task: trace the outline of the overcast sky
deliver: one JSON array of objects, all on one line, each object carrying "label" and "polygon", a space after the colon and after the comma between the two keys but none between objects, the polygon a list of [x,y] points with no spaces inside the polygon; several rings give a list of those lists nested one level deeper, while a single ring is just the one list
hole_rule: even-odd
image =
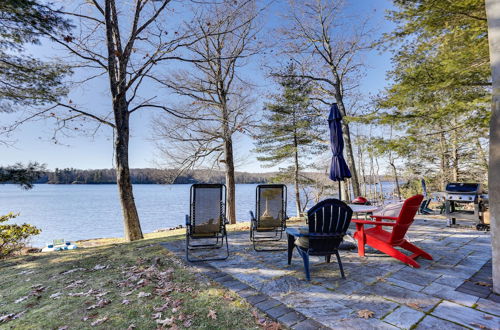
[{"label": "overcast sky", "polygon": [[[9,146],[0,144],[0,165],[6,165],[18,162],[36,161],[46,164],[49,169],[71,167],[84,169],[109,168],[113,166],[112,130],[106,127],[101,129],[93,136],[86,135],[63,137],[59,137],[59,143],[55,144],[51,139],[54,133],[54,126],[52,122],[44,121],[36,121],[24,125],[11,136]],[[151,122],[154,116],[154,111],[137,112],[132,115],[131,126],[132,136],[130,142],[130,166],[134,168],[155,167],[161,159],[152,140],[153,135]],[[391,67],[390,54],[373,51],[366,56],[367,69],[365,78],[361,82],[361,91],[366,98],[371,94],[375,94],[387,85],[386,72]],[[372,15],[371,23],[380,33],[392,30],[392,24],[384,19],[385,10],[391,7],[392,2],[388,0],[351,0],[348,7],[349,12],[359,14],[361,18],[367,15]],[[109,107],[108,86],[106,80],[101,79],[84,89],[72,92],[70,97],[73,102],[90,108]],[[253,144],[249,137],[239,137],[235,143],[237,170],[242,171],[258,172],[271,170],[260,166],[252,152]],[[254,83],[258,84],[261,92],[272,86],[270,81],[266,80],[264,72],[259,71],[259,65],[255,64],[246,69],[246,74],[251,76]],[[45,42],[39,47],[30,47],[29,51],[40,57],[49,57],[58,51],[51,42]],[[279,15],[283,8],[284,0],[278,0],[276,5],[269,9],[267,16],[267,28],[275,25],[279,19]],[[0,127],[16,119],[20,114],[0,114]],[[329,109],[325,107],[325,124]],[[255,59],[256,64],[260,61]]]}]

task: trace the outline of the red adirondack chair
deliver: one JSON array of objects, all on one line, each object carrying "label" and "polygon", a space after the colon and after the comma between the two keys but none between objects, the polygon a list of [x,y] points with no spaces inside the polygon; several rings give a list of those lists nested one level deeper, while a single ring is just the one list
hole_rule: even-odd
[{"label": "red adirondack chair", "polygon": [[[358,242],[358,253],[361,257],[365,255],[365,244],[385,253],[415,268],[419,268],[421,266],[414,260],[421,255],[424,259],[432,260],[432,256],[408,241],[404,238],[407,231],[410,226],[414,221],[414,217],[423,199],[423,195],[416,195],[405,200],[403,204],[402,208],[398,217],[378,216],[372,216],[373,220],[363,220],[353,219],[352,222],[356,223],[356,230],[354,237]],[[395,249],[395,247],[400,247],[413,253],[409,256]],[[384,230],[381,226],[392,226],[392,232]],[[374,225],[374,227],[368,229],[364,229],[364,225]],[[384,222],[381,220],[395,220],[395,222]]]}]

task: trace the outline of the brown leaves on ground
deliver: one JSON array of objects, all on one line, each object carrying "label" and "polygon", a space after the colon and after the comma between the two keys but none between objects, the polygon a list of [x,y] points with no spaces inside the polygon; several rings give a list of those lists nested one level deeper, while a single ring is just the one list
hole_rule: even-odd
[{"label": "brown leaves on ground", "polygon": [[111,300],[105,299],[99,299],[97,303],[86,308],[87,310],[91,310],[97,308],[101,308],[111,303]]},{"label": "brown leaves on ground", "polygon": [[476,285],[487,287],[492,287],[492,284],[487,282],[479,281],[475,282]]},{"label": "brown leaves on ground", "polygon": [[21,317],[27,311],[21,311],[23,312],[16,313],[12,313],[1,316],[0,317],[0,323],[5,323],[9,321],[14,320]]},{"label": "brown leaves on ground", "polygon": [[217,319],[217,316],[216,311],[212,310],[209,310],[208,315],[207,313],[207,317],[212,319],[215,320]]},{"label": "brown leaves on ground", "polygon": [[277,323],[279,322],[273,322],[275,321],[268,320],[262,325],[265,330],[278,330],[282,329],[281,324]]},{"label": "brown leaves on ground", "polygon": [[169,326],[173,325],[175,320],[174,317],[169,317],[171,318],[162,319],[164,320],[158,319],[157,318],[156,323],[162,326]]},{"label": "brown leaves on ground", "polygon": [[374,312],[366,309],[365,309],[357,311],[357,313],[358,317],[362,318],[367,319],[374,317]]},{"label": "brown leaves on ground", "polygon": [[91,326],[96,326],[101,324],[105,322],[110,318],[107,317],[102,318],[98,319],[91,323]]},{"label": "brown leaves on ground", "polygon": [[407,303],[406,305],[409,307],[414,308],[412,309],[422,310],[422,306],[418,305],[420,304],[414,303]]}]

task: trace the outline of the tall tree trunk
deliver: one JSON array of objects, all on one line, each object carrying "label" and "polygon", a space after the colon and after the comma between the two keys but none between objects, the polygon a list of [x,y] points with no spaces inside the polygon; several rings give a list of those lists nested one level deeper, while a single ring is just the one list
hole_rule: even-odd
[{"label": "tall tree trunk", "polygon": [[452,181],[454,182],[458,182],[459,178],[459,157],[458,142],[457,133],[453,130],[452,137]]},{"label": "tall tree trunk", "polygon": [[227,205],[226,216],[231,224],[236,224],[236,217],[235,194],[235,178],[234,159],[233,152],[232,139],[230,136],[226,136],[224,143],[225,165],[225,172],[227,192]]},{"label": "tall tree trunk", "polygon": [[298,136],[294,135],[294,146],[295,150],[294,155],[294,176],[295,194],[296,202],[297,216],[300,216],[301,210],[300,194],[299,181],[299,173],[300,169],[299,165],[298,144],[297,137]]},{"label": "tall tree trunk", "polygon": [[489,164],[489,180],[490,218],[492,227],[491,231],[492,251],[492,255],[493,291],[500,294],[500,174],[500,77],[500,0],[486,0],[486,8],[488,23],[488,33],[490,56],[490,60],[492,71],[493,92],[492,103],[492,113],[490,125],[490,146],[489,153],[490,157]]},{"label": "tall tree trunk", "polygon": [[390,160],[390,164],[393,170],[394,180],[395,178],[396,190],[397,193],[398,199],[401,199],[401,194],[397,169],[391,156]]},{"label": "tall tree trunk", "polygon": [[444,191],[446,184],[448,175],[447,164],[448,166],[447,154],[447,150],[444,133],[440,133],[440,167],[441,171],[440,182],[440,189]]},{"label": "tall tree trunk", "polygon": [[129,115],[125,100],[120,101],[115,105],[116,121],[115,153],[117,182],[119,194],[124,220],[125,239],[129,242],[143,238],[140,222],[134,199],[128,160],[129,152]]},{"label": "tall tree trunk", "polygon": [[114,0],[106,0],[104,13],[106,28],[106,43],[108,55],[107,60],[107,66],[115,123],[115,152],[117,184],[122,208],[125,234],[125,240],[131,241],[142,239],[143,236],[133,194],[133,190],[130,175],[129,163],[128,159],[129,155],[129,113],[126,93],[127,89],[126,84],[127,77],[126,70],[128,59],[123,56],[120,37],[117,15]]},{"label": "tall tree trunk", "polygon": [[[352,176],[351,181],[352,186],[355,197],[361,196],[359,181],[357,172],[351,138],[350,132],[349,125],[344,119],[342,123],[344,142],[346,154],[346,159],[348,163]],[[343,101],[342,95],[340,91],[336,91],[335,96],[339,109],[343,117],[347,116],[346,115],[346,110]]]}]

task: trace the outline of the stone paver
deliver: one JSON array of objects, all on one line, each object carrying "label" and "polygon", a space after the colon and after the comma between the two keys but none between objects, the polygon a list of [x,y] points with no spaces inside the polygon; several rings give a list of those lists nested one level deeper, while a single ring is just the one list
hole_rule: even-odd
[{"label": "stone paver", "polygon": [[468,327],[486,329],[484,328],[495,329],[499,329],[500,325],[500,319],[496,317],[489,315],[477,310],[468,308],[449,301],[443,301],[431,314],[443,319],[449,320],[454,322]]},{"label": "stone paver", "polygon": [[457,303],[471,307],[477,302],[479,298],[462,292],[456,291],[449,287],[438,283],[433,283],[426,287],[422,292],[444,299],[456,302]]},{"label": "stone paver", "polygon": [[417,327],[414,329],[419,330],[434,330],[438,329],[447,330],[455,330],[468,329],[455,323],[434,317],[435,316],[427,315],[422,321],[418,323]]},{"label": "stone paver", "polygon": [[[254,306],[286,327],[294,329],[315,329],[324,328],[347,329],[454,329],[487,327],[494,329],[500,328],[500,296],[492,294],[487,287],[476,284],[491,281],[487,264],[491,260],[490,235],[470,228],[447,228],[445,220],[417,219],[408,232],[409,240],[432,255],[434,260],[417,259],[422,268],[415,269],[367,246],[365,258],[358,257],[357,251],[340,251],[346,277],[342,280],[335,257],[328,265],[321,257],[311,257],[311,282],[305,280],[303,261],[295,250],[291,265],[287,264],[286,251],[268,252],[255,252],[248,238],[248,232],[229,232],[230,257],[223,261],[213,261],[190,264],[193,270],[236,292]],[[161,244],[184,259],[184,241],[180,240]],[[374,316],[368,319],[360,318],[356,312],[364,309],[374,312]],[[286,239],[272,245],[286,247]],[[204,255],[215,256],[219,251],[211,251]]]},{"label": "stone paver", "polygon": [[411,308],[405,306],[401,306],[395,310],[390,314],[382,319],[386,322],[396,326],[404,329],[408,329],[418,322],[422,318],[426,315],[424,313]]}]

